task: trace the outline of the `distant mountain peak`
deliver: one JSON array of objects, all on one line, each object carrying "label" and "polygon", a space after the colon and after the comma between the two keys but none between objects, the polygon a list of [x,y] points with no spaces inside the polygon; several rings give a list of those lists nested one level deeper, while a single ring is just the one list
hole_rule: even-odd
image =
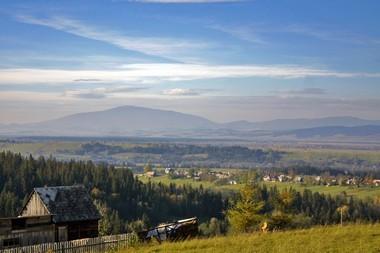
[{"label": "distant mountain peak", "polygon": [[233,134],[240,137],[252,135],[252,131],[261,130],[272,132],[277,132],[300,129],[339,126],[346,127],[350,127],[370,125],[380,125],[380,121],[367,120],[349,116],[329,117],[313,119],[281,119],[259,122],[252,122],[245,120],[234,121],[229,123],[219,124],[199,116],[168,110],[156,109],[130,105],[125,105],[104,110],[80,113],[75,114],[52,120],[37,123],[16,125],[11,127],[8,125],[0,126],[0,134],[23,135],[47,135],[70,136],[161,136],[161,134],[167,136],[183,136],[187,134],[191,136],[204,137],[216,136],[223,137]]}]

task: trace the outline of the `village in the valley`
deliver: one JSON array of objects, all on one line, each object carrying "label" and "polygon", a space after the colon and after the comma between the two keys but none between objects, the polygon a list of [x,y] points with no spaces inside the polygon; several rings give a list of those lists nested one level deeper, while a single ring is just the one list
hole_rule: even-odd
[{"label": "village in the valley", "polygon": [[[295,183],[307,186],[308,185],[317,185],[329,187],[332,186],[354,186],[358,187],[363,186],[371,186],[375,187],[380,186],[380,179],[374,178],[368,176],[364,177],[346,175],[350,173],[345,173],[335,176],[326,174],[324,175],[296,175],[293,173],[289,174],[275,173],[264,173],[256,174],[256,172],[250,182],[256,183],[260,182],[267,183]],[[234,185],[241,184],[249,173],[237,170],[219,169],[214,170],[212,169],[185,169],[181,168],[177,169],[170,167],[165,168],[151,169],[142,174],[135,174],[139,177],[154,178],[160,178],[165,176],[172,180],[175,184],[175,179],[190,179],[196,182],[212,182],[218,185]]]}]

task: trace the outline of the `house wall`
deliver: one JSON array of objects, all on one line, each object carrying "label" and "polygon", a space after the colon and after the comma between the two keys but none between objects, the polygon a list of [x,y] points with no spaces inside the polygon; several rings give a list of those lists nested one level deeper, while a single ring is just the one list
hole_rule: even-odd
[{"label": "house wall", "polygon": [[97,237],[98,235],[98,221],[96,220],[85,220],[87,221],[82,221],[63,223],[56,224],[56,236],[57,242],[59,237],[59,231],[58,233],[60,226],[61,228],[66,227],[67,229],[67,239],[69,240],[73,240],[85,238],[90,238]]},{"label": "house wall", "polygon": [[21,216],[35,216],[48,215],[49,213],[45,206],[39,197],[38,194],[34,192],[25,206],[21,213]]},{"label": "house wall", "polygon": [[44,226],[40,226],[36,228],[30,228],[23,230],[15,230],[5,235],[0,235],[0,249],[5,248],[7,248],[6,243],[7,239],[15,239],[18,243],[14,245],[11,245],[11,247],[24,246],[36,244],[38,244],[50,242],[54,242],[55,238],[54,225],[46,225]]},{"label": "house wall", "polygon": [[51,242],[55,242],[55,226],[51,222],[51,216],[44,216],[40,217],[16,218],[0,219],[0,249],[12,247],[23,246]]},{"label": "house wall", "polygon": [[[89,220],[74,222],[69,222],[56,224],[52,223],[51,216],[33,216],[26,217],[19,217],[0,219],[0,249],[14,247],[45,243],[80,239],[98,237],[98,220]],[[12,241],[12,245],[8,245],[10,241]]]}]

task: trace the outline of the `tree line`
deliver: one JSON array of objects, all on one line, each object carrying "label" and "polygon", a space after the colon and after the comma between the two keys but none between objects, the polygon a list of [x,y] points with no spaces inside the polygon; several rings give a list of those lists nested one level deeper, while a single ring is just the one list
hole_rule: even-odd
[{"label": "tree line", "polygon": [[0,217],[15,216],[35,187],[83,184],[89,190],[104,218],[101,223],[101,232],[108,233],[117,233],[149,226],[162,222],[194,216],[204,220],[214,216],[220,217],[227,204],[220,193],[213,192],[202,187],[196,188],[189,185],[179,186],[174,184],[166,185],[149,182],[145,184],[137,179],[129,169],[118,169],[106,164],[95,164],[90,161],[59,161],[52,157],[46,158],[42,157],[36,158],[32,156],[25,157],[19,154],[8,152],[0,152]]},{"label": "tree line", "polygon": [[[116,145],[110,145],[96,142],[94,143],[86,143],[81,145],[80,149],[74,151],[74,155],[97,154],[103,154],[112,155],[120,153],[133,153],[142,154],[159,155],[160,159],[157,162],[175,163],[176,164],[184,162],[197,162],[201,161],[205,162],[226,163],[237,163],[246,162],[255,163],[274,162],[279,161],[284,153],[282,152],[272,150],[252,149],[247,147],[237,146],[190,145],[188,144],[153,144],[137,145],[129,147],[124,147]],[[132,162],[143,162],[145,161],[134,158]],[[198,156],[201,154],[205,154],[208,156]],[[153,156],[152,160],[158,159]]]},{"label": "tree line", "polygon": [[35,187],[82,184],[88,189],[103,217],[100,226],[100,233],[105,234],[118,233],[128,231],[137,231],[162,222],[188,217],[197,216],[202,223],[200,227],[204,235],[217,235],[231,230],[242,231],[252,231],[262,228],[266,224],[267,229],[277,229],[307,227],[318,224],[322,225],[356,221],[375,222],[380,220],[380,199],[362,200],[354,198],[343,193],[335,196],[321,194],[306,189],[301,192],[291,188],[280,191],[275,187],[268,188],[264,185],[248,184],[241,190],[240,194],[232,195],[228,200],[219,193],[201,187],[197,188],[187,185],[183,186],[158,184],[150,182],[144,184],[136,178],[129,169],[118,169],[106,164],[95,164],[90,161],[58,161],[52,157],[46,158],[42,157],[36,158],[31,156],[25,157],[19,154],[8,152],[0,152],[0,217],[15,216]]},{"label": "tree line", "polygon": [[327,195],[316,192],[312,192],[306,188],[302,193],[291,188],[280,191],[275,187],[268,188],[264,185],[253,184],[247,185],[240,191],[240,195],[227,211],[227,217],[231,230],[241,232],[247,232],[262,229],[268,230],[292,228],[302,228],[309,227],[313,225],[327,225],[348,222],[376,222],[380,220],[380,206],[378,200],[363,200],[354,198],[343,193],[335,196]]}]

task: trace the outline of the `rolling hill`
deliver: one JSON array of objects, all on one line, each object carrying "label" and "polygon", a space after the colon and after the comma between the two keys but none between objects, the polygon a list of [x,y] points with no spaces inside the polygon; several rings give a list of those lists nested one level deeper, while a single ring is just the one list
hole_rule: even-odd
[{"label": "rolling hill", "polygon": [[365,126],[346,127],[344,126],[331,126],[311,128],[300,129],[287,131],[277,134],[277,136],[284,135],[294,135],[298,138],[302,138],[325,137],[341,136],[352,137],[359,137],[376,136],[380,136],[380,126],[374,125],[367,125]]},{"label": "rolling hill", "polygon": [[352,117],[331,117],[311,119],[279,119],[268,121],[256,122],[242,121],[238,121],[232,122],[225,124],[226,127],[230,127],[235,129],[248,130],[268,130],[277,131],[310,128],[336,126],[353,127],[357,126],[374,125],[380,125],[380,120],[368,120]]},{"label": "rolling hill", "polygon": [[37,135],[57,135],[76,136],[80,135],[85,136],[106,136],[139,135],[139,133],[150,131],[169,131],[195,129],[209,129],[214,128],[217,124],[198,116],[171,111],[162,110],[139,107],[131,106],[123,106],[107,110],[75,114],[58,119],[31,124],[21,125],[13,127],[15,134],[19,133]]},{"label": "rolling hill", "polygon": [[106,110],[74,114],[62,118],[30,124],[24,124],[0,125],[0,135],[13,136],[125,136],[148,137],[175,137],[198,138],[223,138],[246,139],[262,139],[284,138],[284,136],[294,136],[298,138],[308,138],[314,136],[331,136],[335,135],[350,136],[364,136],[379,135],[380,121],[367,120],[351,117],[334,117],[314,119],[282,119],[260,122],[238,121],[227,123],[217,123],[202,117],[173,111],[163,110],[132,106],[123,106]]}]

